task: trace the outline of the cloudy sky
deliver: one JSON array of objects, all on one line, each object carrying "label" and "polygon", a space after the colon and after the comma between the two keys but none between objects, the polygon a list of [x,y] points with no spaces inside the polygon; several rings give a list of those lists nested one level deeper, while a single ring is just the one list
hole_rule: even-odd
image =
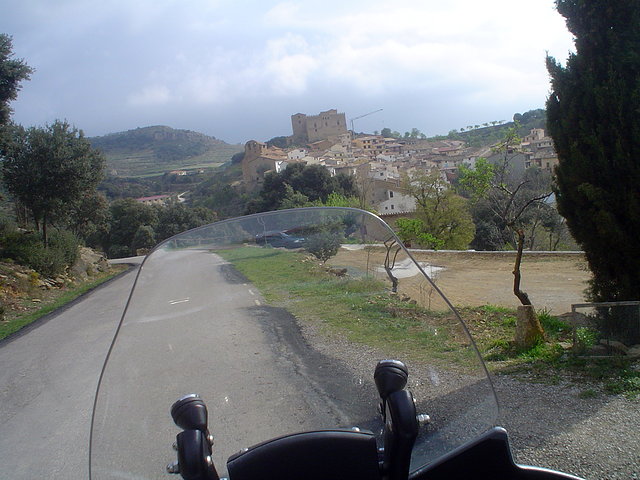
[{"label": "cloudy sky", "polygon": [[555,11],[553,0],[417,0],[410,1],[352,0],[281,1],[253,0],[0,0],[0,32],[12,35],[15,54],[37,70],[13,104],[15,121],[26,126],[40,125],[65,118],[92,136],[156,124],[199,131],[236,144],[252,139],[264,140],[291,133],[290,115],[298,112],[312,114],[335,107],[350,119],[380,109],[384,110],[355,121],[356,130],[372,132],[386,127],[403,132],[415,127],[429,135],[445,134],[452,129],[498,120],[510,120],[514,113],[543,107],[550,87],[544,61],[547,52],[563,62],[574,45],[562,17]]}]

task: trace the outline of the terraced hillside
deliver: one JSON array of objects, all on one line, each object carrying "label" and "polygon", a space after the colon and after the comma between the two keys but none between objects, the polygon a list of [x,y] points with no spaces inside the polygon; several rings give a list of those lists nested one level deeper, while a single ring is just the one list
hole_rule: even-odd
[{"label": "terraced hillside", "polygon": [[102,151],[106,155],[109,175],[121,177],[134,177],[156,175],[178,169],[185,170],[216,167],[229,160],[234,154],[244,150],[242,145],[231,145],[212,137],[192,131],[175,129],[165,126],[151,126],[102,136],[89,138],[92,145]]}]

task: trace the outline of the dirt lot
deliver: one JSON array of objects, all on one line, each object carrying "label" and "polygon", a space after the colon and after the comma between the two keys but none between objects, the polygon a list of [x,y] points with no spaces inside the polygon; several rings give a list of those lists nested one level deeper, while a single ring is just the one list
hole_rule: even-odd
[{"label": "dirt lot", "polygon": [[[441,267],[434,269],[433,277],[436,284],[455,306],[478,306],[488,304],[515,308],[520,303],[513,293],[513,268],[515,252],[454,252],[412,251],[412,254],[429,274],[429,266]],[[556,315],[571,311],[571,304],[584,302],[584,290],[590,275],[583,254],[568,252],[534,253],[525,252],[521,269],[522,273],[521,289],[527,293],[537,310],[547,309]],[[411,281],[419,278],[406,275],[413,280],[400,279],[400,285],[404,288],[403,292],[423,303],[427,301],[430,293],[427,285],[421,282]],[[381,265],[385,259],[381,248],[374,255],[369,254],[369,264]],[[343,263],[345,257],[339,254],[330,262],[337,266]],[[367,256],[362,252],[360,265],[354,265],[362,268]],[[402,264],[403,260],[398,258],[397,263]]]}]

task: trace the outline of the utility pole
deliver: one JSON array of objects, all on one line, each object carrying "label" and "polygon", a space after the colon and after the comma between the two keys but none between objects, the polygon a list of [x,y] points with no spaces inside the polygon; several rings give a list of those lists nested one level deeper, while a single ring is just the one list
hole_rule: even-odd
[{"label": "utility pole", "polygon": [[350,120],[351,124],[351,130],[355,135],[354,124],[354,120],[357,120],[370,115],[383,111],[383,109],[379,109],[374,111],[355,117]]}]

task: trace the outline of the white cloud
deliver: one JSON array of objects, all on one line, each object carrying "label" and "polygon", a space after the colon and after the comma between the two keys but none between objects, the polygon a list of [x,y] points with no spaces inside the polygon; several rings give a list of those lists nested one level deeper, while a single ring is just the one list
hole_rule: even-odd
[{"label": "white cloud", "polygon": [[267,44],[264,56],[264,62],[261,66],[264,70],[264,74],[272,92],[278,95],[299,95],[306,91],[310,75],[316,70],[318,62],[313,56],[310,48],[305,38],[300,35],[286,34],[285,36],[271,40]]},{"label": "white cloud", "polygon": [[[0,30],[13,34],[18,55],[37,68],[32,81],[26,83],[15,106],[17,120],[26,123],[43,103],[73,119],[73,110],[101,111],[122,118],[123,103],[129,108],[124,116],[177,112],[187,118],[195,110],[215,112],[238,105],[264,105],[263,110],[335,107],[347,111],[371,104],[385,108],[385,121],[396,129],[413,108],[453,104],[462,118],[466,109],[486,110],[499,103],[508,111],[517,103],[535,108],[543,104],[549,89],[544,60],[546,51],[564,61],[572,43],[561,16],[554,10],[554,0],[423,0],[411,2],[391,2],[379,0],[270,1],[260,0],[194,0],[186,3],[180,0],[59,0],[54,7],[49,0],[32,0],[20,3],[0,17]],[[73,104],[81,90],[84,101]],[[438,111],[431,115],[444,116],[452,112]],[[96,105],[87,105],[88,99],[95,99]],[[392,118],[392,111],[402,112]],[[392,101],[407,103],[391,105]]]},{"label": "white cloud", "polygon": [[171,96],[170,91],[165,85],[150,85],[144,87],[140,90],[131,94],[128,98],[128,103],[133,106],[137,107],[165,105],[171,101]]}]

